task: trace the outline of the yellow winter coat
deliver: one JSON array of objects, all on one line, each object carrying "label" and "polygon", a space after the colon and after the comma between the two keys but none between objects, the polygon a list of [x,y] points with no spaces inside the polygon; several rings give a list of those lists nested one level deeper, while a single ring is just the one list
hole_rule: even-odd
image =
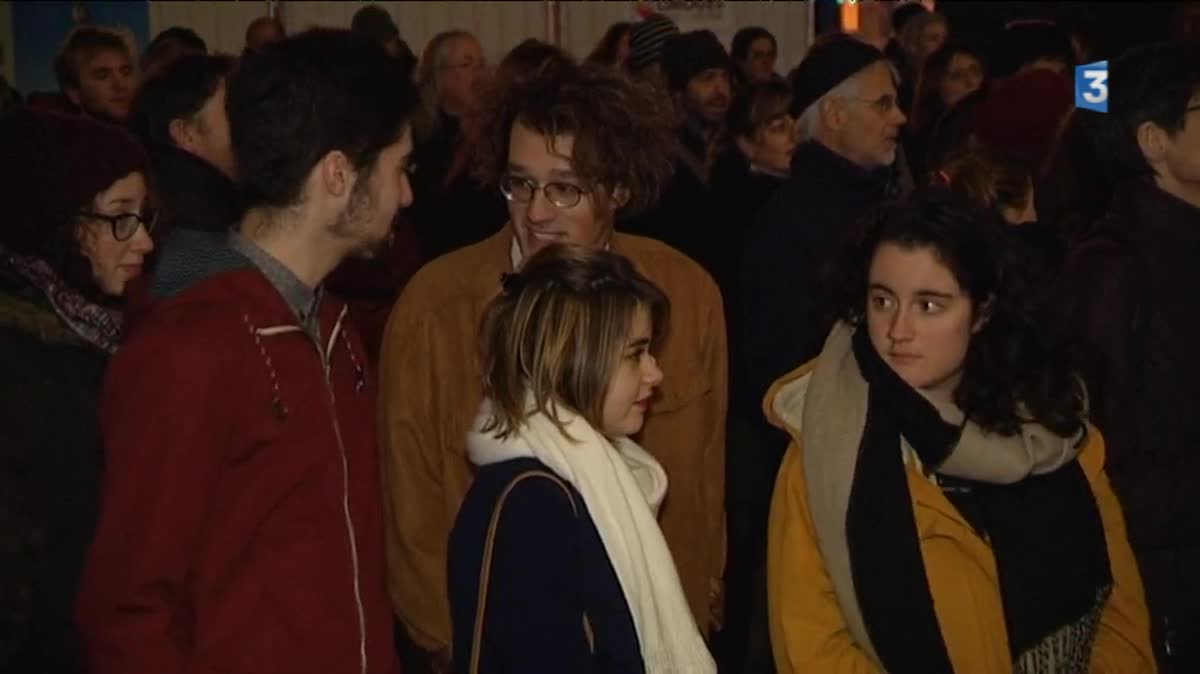
[{"label": "yellow winter coat", "polygon": [[[776,400],[782,390],[801,382],[815,368],[815,360],[777,381],[767,394],[763,408],[773,424],[789,433],[792,439],[778,476],[770,512],[768,550],[768,594],[770,634],[778,673],[865,674],[880,671],[857,645],[848,631],[819,547],[809,509],[798,409],[777,409]],[[940,627],[954,671],[966,674],[1009,674],[1013,672],[994,557],[988,544],[980,538],[941,492],[910,462],[906,471],[921,549]],[[1103,470],[1105,449],[1100,433],[1092,429],[1078,459],[1093,490],[1106,535],[1114,586],[1099,627],[1089,672],[1097,674],[1146,674],[1156,672],[1150,641],[1149,619],[1138,569],[1128,542],[1122,511]]]}]

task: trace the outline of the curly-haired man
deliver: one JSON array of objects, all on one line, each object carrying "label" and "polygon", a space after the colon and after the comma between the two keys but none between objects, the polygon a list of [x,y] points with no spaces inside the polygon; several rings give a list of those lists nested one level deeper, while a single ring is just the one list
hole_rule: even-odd
[{"label": "curly-haired man", "polygon": [[385,501],[391,597],[408,637],[426,656],[425,667],[436,672],[450,665],[451,621],[447,594],[446,563],[448,534],[473,476],[465,447],[466,432],[480,402],[482,377],[476,354],[476,334],[485,303],[500,290],[500,278],[549,242],[567,242],[611,249],[630,258],[638,269],[666,292],[673,307],[670,330],[658,359],[667,376],[641,435],[642,444],[661,461],[672,484],[660,520],[689,601],[702,629],[719,624],[724,546],[723,504],[727,358],[721,297],[713,281],[701,267],[671,248],[649,239],[614,233],[615,217],[652,206],[671,169],[669,108],[650,90],[603,69],[562,59],[545,65],[537,78],[508,89],[489,106],[489,121],[480,152],[480,174],[500,189],[508,201],[509,225],[491,238],[431,262],[411,280],[394,307],[384,337],[381,360],[381,434],[384,451]]}]

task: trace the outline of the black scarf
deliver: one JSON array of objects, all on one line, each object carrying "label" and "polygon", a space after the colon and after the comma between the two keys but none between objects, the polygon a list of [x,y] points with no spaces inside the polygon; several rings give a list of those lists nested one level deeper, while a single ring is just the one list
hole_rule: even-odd
[{"label": "black scarf", "polygon": [[[939,476],[944,493],[979,535],[988,541],[995,557],[1011,652],[1016,672],[1086,672],[1099,619],[1113,583],[1102,522],[1089,484],[1077,460],[1058,470],[1005,486]],[[900,505],[911,502],[900,443],[903,435],[926,467],[940,466],[958,442],[959,429],[943,420],[934,407],[906,383],[878,356],[864,329],[853,335],[854,355],[869,387],[867,414],[847,510],[846,529],[853,580],[866,629],[882,663],[889,672],[932,674],[953,672],[934,609],[912,509]]]}]

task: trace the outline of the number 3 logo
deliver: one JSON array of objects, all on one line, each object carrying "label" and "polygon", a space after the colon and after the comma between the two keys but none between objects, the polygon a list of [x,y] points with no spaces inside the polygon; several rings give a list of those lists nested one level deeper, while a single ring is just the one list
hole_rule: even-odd
[{"label": "number 3 logo", "polygon": [[1075,106],[1079,108],[1100,112],[1107,112],[1109,92],[1107,81],[1108,77],[1108,64],[1106,60],[1077,66],[1075,75]]},{"label": "number 3 logo", "polygon": [[1089,81],[1088,88],[1092,91],[1087,91],[1083,92],[1083,96],[1089,103],[1098,104],[1106,101],[1108,97],[1108,88],[1107,83],[1108,71],[1084,71],[1084,77]]}]

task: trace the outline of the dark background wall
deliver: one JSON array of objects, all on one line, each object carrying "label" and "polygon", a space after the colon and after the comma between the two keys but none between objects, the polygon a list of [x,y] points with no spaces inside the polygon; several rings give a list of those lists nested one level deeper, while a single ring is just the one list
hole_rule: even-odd
[{"label": "dark background wall", "polygon": [[[1172,13],[1179,5],[1195,3],[1153,1],[1135,2],[1086,2],[1078,1],[1008,2],[952,0],[937,3],[937,10],[948,18],[952,33],[961,39],[986,50],[994,47],[998,35],[1007,21],[1019,18],[1052,18],[1066,26],[1077,26],[1095,38],[1092,61],[1116,56],[1130,46],[1167,38]],[[838,23],[838,5],[836,0],[815,0],[817,32],[836,30]],[[863,2],[873,2],[877,0],[859,0]]]},{"label": "dark background wall", "polygon": [[1051,18],[1068,27],[1077,26],[1095,39],[1092,61],[1115,57],[1130,46],[1168,38],[1169,17],[1179,2],[989,2],[961,1],[938,3],[938,10],[949,19],[952,32],[968,42],[991,46],[1007,20],[1019,18]]}]

